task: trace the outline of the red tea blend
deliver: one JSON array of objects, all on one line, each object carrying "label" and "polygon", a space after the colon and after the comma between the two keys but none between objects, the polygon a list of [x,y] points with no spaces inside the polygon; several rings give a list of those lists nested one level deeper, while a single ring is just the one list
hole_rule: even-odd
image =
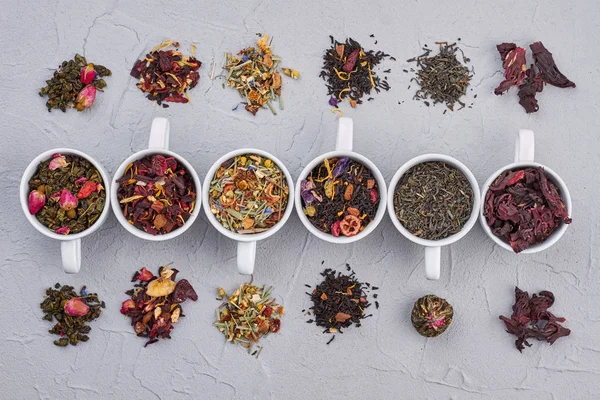
[{"label": "red tea blend", "polygon": [[566,322],[565,318],[557,317],[547,310],[553,305],[555,299],[553,293],[548,291],[540,291],[539,295],[533,294],[530,298],[527,292],[522,291],[517,287],[515,287],[515,303],[512,308],[513,312],[510,318],[503,316],[498,317],[505,323],[507,332],[517,336],[515,343],[516,348],[521,352],[525,348],[524,345],[529,347],[533,346],[526,340],[532,338],[541,341],[545,341],[552,345],[558,338],[570,335],[571,331],[558,323]]},{"label": "red tea blend", "polygon": [[147,156],[130,164],[126,169],[123,176],[118,181],[117,196],[125,217],[135,227],[153,235],[168,233],[184,225],[192,214],[196,203],[196,188],[191,175],[180,162],[173,157],[167,157],[158,154]]},{"label": "red tea blend", "polygon": [[180,43],[168,40],[156,47],[141,60],[137,60],[129,74],[140,81],[136,85],[142,92],[147,93],[147,98],[166,108],[168,105],[162,102],[186,103],[189,101],[188,90],[194,88],[198,83],[200,76],[198,71],[202,64],[194,56],[196,46],[192,46],[192,54],[189,58],[177,50],[162,50],[172,46],[178,48]]},{"label": "red tea blend", "polygon": [[494,180],[485,196],[484,215],[494,234],[510,244],[514,251],[518,253],[528,248],[533,244],[544,242],[561,223],[571,224],[566,206],[557,187],[548,177],[542,167],[534,167],[517,170],[506,170]]},{"label": "red tea blend", "polygon": [[303,209],[309,220],[316,228],[325,233],[329,233],[336,237],[342,236],[354,236],[363,230],[374,219],[379,206],[380,199],[378,183],[371,171],[361,163],[346,157],[324,159],[322,163],[316,166],[305,179],[301,181],[301,193]]},{"label": "red tea blend", "polygon": [[134,274],[131,281],[136,283],[133,288],[125,293],[131,297],[123,302],[120,312],[125,315],[131,317],[131,323],[137,336],[149,339],[144,346],[157,342],[159,338],[166,339],[171,339],[170,333],[174,328],[174,324],[183,316],[181,304],[188,299],[196,301],[198,297],[192,286],[186,279],[182,279],[177,282],[175,280],[179,270],[170,268],[170,264],[159,268],[157,277],[144,267]]}]

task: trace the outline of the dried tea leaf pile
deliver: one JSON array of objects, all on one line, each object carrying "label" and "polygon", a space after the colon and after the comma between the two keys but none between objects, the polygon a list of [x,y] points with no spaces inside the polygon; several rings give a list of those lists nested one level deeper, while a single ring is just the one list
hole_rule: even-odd
[{"label": "dried tea leaf pile", "polygon": [[411,320],[412,324],[419,334],[426,337],[436,337],[442,334],[452,322],[453,318],[453,307],[444,299],[434,295],[427,295],[418,299],[414,305],[411,314]]},{"label": "dried tea leaf pile", "polygon": [[[179,43],[168,40],[147,53],[145,59],[137,60],[129,74],[140,81],[135,85],[147,95],[148,100],[154,101],[165,108],[169,106],[166,102],[189,103],[188,91],[196,86],[200,78],[199,71],[202,63],[195,58],[195,46],[192,46],[192,56],[187,56],[178,50]],[[167,50],[170,46],[176,48]]]},{"label": "dried tea leaf pile", "polygon": [[253,351],[253,346],[258,343],[260,339],[272,333],[279,332],[281,325],[281,318],[284,314],[284,307],[278,304],[272,296],[273,287],[256,286],[251,283],[242,284],[233,294],[229,295],[221,288],[217,289],[219,296],[216,300],[225,300],[216,311],[216,321],[214,325],[222,333],[228,342],[239,345],[247,349],[248,353],[257,357],[262,350],[262,346],[258,345],[258,349]]},{"label": "dried tea leaf pile", "polygon": [[496,95],[501,95],[507,92],[513,86],[518,87],[519,104],[521,104],[527,113],[537,112],[539,108],[538,102],[535,95],[543,90],[544,83],[552,85],[560,88],[576,87],[575,83],[571,81],[563,74],[560,71],[556,65],[552,55],[544,46],[541,42],[536,42],[530,45],[535,63],[528,70],[526,64],[526,50],[513,43],[503,43],[496,46],[501,58],[505,78],[494,91]]},{"label": "dried tea leaf pile", "polygon": [[516,170],[506,170],[497,177],[490,186],[485,196],[484,213],[487,223],[494,235],[509,243],[516,254],[535,244],[542,243],[559,227],[561,223],[570,224],[573,220],[569,217],[567,208],[556,185],[552,181],[541,167]]},{"label": "dried tea leaf pile", "polygon": [[153,235],[166,234],[184,225],[193,213],[196,203],[197,194],[193,178],[187,169],[174,157],[165,157],[159,154],[147,156],[130,164],[126,169],[123,176],[118,179],[117,197],[124,215],[131,224],[137,228]]},{"label": "dried tea leaf pile", "polygon": [[39,95],[42,97],[47,96],[48,98],[46,105],[49,112],[53,109],[59,109],[64,112],[69,108],[76,108],[79,112],[92,106],[94,102],[97,91],[102,91],[107,85],[103,78],[111,75],[111,71],[107,68],[101,65],[88,63],[85,57],[76,54],[73,60],[64,61],[54,73],[52,78],[46,81],[46,86],[40,89]]},{"label": "dried tea leaf pile", "polygon": [[362,232],[369,223],[374,219],[379,207],[380,197],[378,182],[371,171],[361,163],[347,157],[324,159],[322,163],[316,166],[305,179],[301,181],[301,195],[304,214],[316,228],[325,233],[329,233],[336,237],[341,235],[349,237]]},{"label": "dried tea leaf pile", "polygon": [[55,345],[63,347],[70,344],[75,346],[80,342],[86,342],[89,338],[88,333],[92,330],[88,323],[96,319],[100,316],[102,308],[105,308],[105,303],[99,300],[98,295],[94,293],[88,293],[85,286],[82,287],[79,294],[75,292],[73,287],[68,285],[62,286],[58,283],[53,287],[47,288],[45,298],[40,307],[44,313],[43,319],[52,322],[56,319],[56,323],[49,333],[58,335],[62,338],[53,341]]},{"label": "dried tea leaf pile", "polygon": [[174,328],[174,324],[178,322],[179,318],[184,316],[181,304],[188,299],[195,301],[199,298],[190,283],[185,279],[175,280],[179,271],[175,269],[170,269],[170,264],[159,268],[157,277],[144,267],[134,274],[131,281],[135,283],[133,288],[125,293],[131,297],[122,303],[121,313],[131,318],[131,323],[137,336],[149,339],[143,347],[156,342],[160,339],[171,339],[171,333]]},{"label": "dried tea leaf pile", "polygon": [[426,52],[419,56],[411,58],[406,62],[416,62],[417,68],[417,77],[413,79],[420,87],[412,98],[416,100],[423,100],[424,104],[430,106],[429,99],[435,104],[440,103],[444,104],[453,112],[457,102],[460,106],[459,110],[467,106],[461,99],[466,93],[472,77],[472,73],[466,65],[471,60],[462,54],[463,63],[461,63],[457,57],[457,52],[462,50],[457,47],[456,43],[449,44],[446,42],[436,42],[439,46],[439,52],[432,56],[432,50],[425,47],[422,49]]},{"label": "dried tea leaf pile", "polygon": [[37,170],[29,181],[30,194],[28,199],[29,211],[42,224],[58,234],[80,233],[94,224],[98,219],[104,209],[106,197],[103,180],[97,169],[87,160],[77,155],[65,154],[54,154],[52,159],[40,162]]},{"label": "dried tea leaf pile", "polygon": [[[283,111],[283,101],[281,97],[282,87],[282,78],[278,68],[281,61],[280,57],[273,54],[268,34],[263,34],[256,43],[256,47],[247,47],[235,54],[227,53],[224,68],[226,72],[226,85],[237,90],[247,111],[254,115],[262,108],[268,107],[274,115],[278,114],[272,102],[278,102],[279,109]],[[298,79],[299,75],[298,71],[288,68],[283,68],[281,72],[294,79]]]},{"label": "dried tea leaf pile", "polygon": [[[351,273],[347,275],[328,268],[320,274],[324,278],[309,295],[312,301],[312,318],[306,322],[313,323],[326,329],[322,333],[343,333],[342,328],[353,326],[360,327],[363,319],[372,316],[372,314],[365,314],[365,310],[371,305],[367,298],[367,292],[371,290],[375,291],[379,288],[366,283],[359,282],[348,264],[346,264],[347,271]],[[379,308],[379,303],[375,301],[376,308]],[[377,298],[378,294],[373,294],[373,298]],[[333,336],[327,344],[331,343]]]},{"label": "dried tea leaf pile", "polygon": [[279,222],[288,206],[289,192],[289,186],[281,168],[272,160],[256,154],[246,154],[237,156],[223,163],[216,172],[210,187],[210,208],[213,215],[226,229],[239,234],[250,234],[264,232]]},{"label": "dried tea leaf pile", "polygon": [[[342,102],[347,99],[351,107],[355,108],[357,104],[363,104],[363,96],[371,94],[373,90],[378,93],[382,90],[388,91],[390,87],[386,77],[382,80],[376,73],[374,68],[387,58],[394,59],[382,51],[364,50],[360,43],[348,37],[345,42],[338,42],[330,35],[331,47],[324,51],[322,71],[319,76],[325,81],[328,91],[330,105],[336,107]],[[390,73],[389,69],[383,73]]]},{"label": "dried tea leaf pile", "polygon": [[559,324],[566,321],[565,318],[557,317],[547,310],[554,304],[555,299],[552,292],[546,291],[539,292],[539,295],[533,294],[530,298],[528,293],[521,290],[515,286],[515,303],[512,308],[513,312],[510,318],[503,316],[498,317],[504,322],[507,332],[517,336],[515,343],[516,347],[521,353],[525,346],[532,347],[527,339],[536,339],[540,341],[545,341],[552,345],[557,339],[570,335],[571,331]]},{"label": "dried tea leaf pile", "polygon": [[407,230],[417,237],[430,240],[439,240],[450,236],[459,232],[469,219],[473,209],[474,196],[472,188],[468,180],[461,171],[443,162],[425,162],[417,165],[409,169],[400,179],[395,189],[394,196],[394,209],[396,217]]}]

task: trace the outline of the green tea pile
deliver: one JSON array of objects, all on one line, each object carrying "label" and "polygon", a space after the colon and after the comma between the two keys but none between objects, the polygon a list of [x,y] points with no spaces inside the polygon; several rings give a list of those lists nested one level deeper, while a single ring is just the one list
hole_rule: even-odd
[{"label": "green tea pile", "polygon": [[68,285],[62,286],[58,283],[53,287],[46,289],[46,299],[39,305],[44,313],[43,319],[52,322],[56,319],[56,323],[49,333],[58,335],[62,338],[53,341],[55,345],[63,347],[70,344],[74,346],[81,342],[86,342],[90,338],[87,334],[91,331],[91,327],[87,324],[99,317],[101,313],[101,309],[106,307],[104,301],[100,301],[97,294],[93,293],[88,293],[85,286],[82,287],[79,294],[75,292],[73,287]]},{"label": "green tea pile", "polygon": [[279,331],[281,326],[281,318],[284,314],[284,307],[276,303],[272,295],[273,287],[268,288],[255,286],[250,283],[242,284],[233,294],[228,295],[223,288],[218,289],[218,300],[226,300],[216,311],[216,321],[214,325],[224,336],[227,341],[247,349],[249,354],[258,357],[263,347],[258,344],[258,349],[253,351],[253,346],[263,337]]},{"label": "green tea pile", "polygon": [[107,68],[101,65],[88,63],[85,57],[76,54],[74,59],[62,62],[58,69],[54,72],[53,77],[46,81],[46,86],[40,89],[39,95],[42,97],[47,96],[48,98],[46,105],[49,112],[53,109],[59,109],[64,112],[69,108],[76,108],[79,112],[92,106],[94,102],[97,91],[102,91],[107,85],[103,78],[111,75],[111,71]]}]

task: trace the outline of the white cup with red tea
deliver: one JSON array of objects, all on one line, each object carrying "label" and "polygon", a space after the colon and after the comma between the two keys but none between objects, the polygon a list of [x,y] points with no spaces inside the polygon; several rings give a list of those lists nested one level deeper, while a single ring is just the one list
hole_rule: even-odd
[{"label": "white cup with red tea", "polygon": [[499,246],[509,251],[521,254],[530,254],[542,251],[557,243],[563,235],[571,222],[572,204],[570,193],[562,178],[552,169],[534,161],[535,140],[533,130],[520,129],[516,142],[514,162],[499,169],[490,176],[483,186],[481,196],[480,221],[485,233]]},{"label": "white cup with red tea", "polygon": [[389,215],[396,229],[409,240],[424,247],[425,253],[425,275],[428,280],[438,280],[441,272],[441,248],[456,242],[462,238],[470,231],[477,221],[480,202],[479,187],[473,174],[463,163],[450,156],[439,154],[426,154],[411,159],[399,168],[390,181],[387,202]]},{"label": "white cup with red tea", "polygon": [[386,185],[382,174],[373,162],[366,157],[353,151],[353,122],[352,118],[340,117],[338,123],[336,150],[321,155],[312,160],[302,171],[298,180],[295,198],[296,209],[301,222],[315,236],[328,242],[342,244],[358,241],[373,232],[385,214]]},{"label": "white cup with red tea", "polygon": [[[61,241],[61,254],[63,270],[67,273],[78,273],[81,267],[81,239],[97,231],[107,218],[110,206],[110,191],[108,174],[103,166],[89,155],[78,150],[67,148],[58,148],[43,152],[30,162],[23,175],[20,186],[20,200],[24,214],[33,227],[46,236]],[[75,167],[75,163],[90,167]],[[48,178],[59,175],[63,178]]]},{"label": "white cup with red tea", "polygon": [[254,273],[257,242],[268,238],[275,234],[284,226],[292,212],[294,189],[292,178],[288,170],[280,160],[266,151],[252,148],[243,148],[228,153],[219,158],[209,170],[204,181],[202,196],[208,221],[223,235],[237,242],[237,266],[239,273],[249,275]]},{"label": "white cup with red tea", "polygon": [[197,194],[201,189],[199,177],[190,163],[177,153],[169,150],[170,132],[170,124],[168,118],[155,118],[152,123],[148,148],[137,152],[126,159],[115,172],[111,186],[113,190],[111,194],[112,209],[118,221],[128,232],[142,239],[153,241],[162,241],[174,238],[182,234],[191,227],[198,215],[202,203]]}]

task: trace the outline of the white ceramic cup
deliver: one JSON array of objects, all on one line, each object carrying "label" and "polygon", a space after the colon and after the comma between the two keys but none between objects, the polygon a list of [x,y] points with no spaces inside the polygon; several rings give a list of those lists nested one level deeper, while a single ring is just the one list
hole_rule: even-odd
[{"label": "white ceramic cup", "polygon": [[[556,172],[544,165],[534,162],[534,155],[535,143],[534,134],[532,130],[521,129],[517,138],[515,148],[515,156],[514,163],[505,166],[494,172],[484,184],[482,188],[480,214],[480,221],[483,228],[487,235],[497,244],[503,248],[514,253],[512,247],[494,234],[488,225],[484,214],[485,198],[490,186],[500,174],[507,170],[521,169],[531,167],[542,167],[550,179],[557,187],[566,206],[569,216],[572,217],[572,203],[570,193],[564,182]],[[557,229],[543,242],[534,244],[518,254],[529,254],[539,252],[548,248],[557,242],[562,236],[569,225],[561,222]]]},{"label": "white ceramic cup", "polygon": [[[382,174],[372,161],[360,154],[353,152],[353,122],[352,118],[342,117],[339,118],[336,145],[336,150],[321,155],[312,160],[302,171],[297,182],[298,189],[295,195],[295,202],[297,213],[301,221],[310,232],[319,238],[328,242],[341,244],[354,242],[365,237],[373,231],[381,221],[385,213],[386,204],[385,200],[387,194],[385,181]],[[329,233],[322,232],[313,225],[303,211],[303,204],[301,194],[301,182],[309,175],[311,171],[326,159],[334,158],[347,157],[360,163],[370,170],[377,182],[379,191],[379,202],[378,209],[372,221],[361,231],[353,236],[341,236],[336,237]]]},{"label": "white ceramic cup", "polygon": [[[414,158],[405,163],[395,174],[390,183],[387,201],[389,214],[393,223],[400,233],[413,242],[425,247],[425,268],[426,278],[430,280],[437,280],[440,276],[440,269],[441,247],[452,244],[466,235],[476,223],[480,207],[480,193],[478,184],[472,172],[461,162],[449,156],[438,154],[426,154]],[[470,184],[473,192],[473,205],[470,217],[460,231],[443,239],[435,240],[431,240],[420,238],[414,235],[405,228],[395,215],[394,198],[395,189],[402,176],[411,168],[418,164],[426,162],[437,162],[445,163],[459,170],[466,177]]]},{"label": "white ceramic cup", "polygon": [[[51,238],[61,241],[61,254],[63,269],[66,273],[75,273],[79,272],[81,265],[81,239],[93,233],[104,223],[108,216],[108,212],[110,208],[110,191],[108,175],[104,167],[93,158],[86,154],[77,150],[66,148],[57,148],[45,152],[36,157],[28,166],[25,171],[22,178],[20,188],[20,195],[21,205],[26,217],[33,226],[41,233]],[[71,155],[77,155],[89,161],[99,172],[102,178],[106,196],[104,208],[98,220],[89,228],[79,233],[65,235],[55,233],[39,222],[34,215],[29,212],[29,181],[36,172],[40,162],[50,159],[56,153]]]},{"label": "white ceramic cup", "polygon": [[[201,184],[198,176],[191,164],[179,155],[169,150],[170,124],[168,119],[160,117],[154,119],[152,123],[148,147],[148,149],[136,152],[125,160],[120,166],[115,173],[111,185],[112,191],[111,196],[112,208],[115,215],[120,224],[128,231],[132,234],[140,238],[152,241],[162,241],[174,238],[182,234],[189,229],[197,217],[201,206],[201,200],[198,195],[201,191]],[[119,185],[116,181],[122,177],[127,167],[132,163],[149,155],[154,155],[159,154],[168,157],[174,157],[178,162],[184,166],[186,170],[192,177],[197,195],[195,207],[187,221],[180,227],[175,229],[169,233],[153,235],[142,230],[129,223],[123,214],[117,195]]]},{"label": "white ceramic cup", "polygon": [[[233,151],[226,154],[217,160],[209,170],[204,181],[204,189],[202,193],[202,199],[205,204],[204,210],[208,220],[220,233],[233,240],[237,241],[237,265],[239,273],[248,275],[253,274],[255,265],[256,247],[257,241],[263,240],[273,235],[282,228],[291,215],[293,208],[293,198],[294,188],[292,178],[289,172],[280,160],[271,154],[261,150],[250,148],[246,148]],[[216,218],[212,213],[210,209],[210,187],[216,173],[219,168],[224,162],[238,156],[247,154],[255,154],[272,160],[282,171],[288,184],[288,201],[286,209],[280,220],[273,226],[266,231],[252,234],[241,234],[235,233],[224,227]]]}]

